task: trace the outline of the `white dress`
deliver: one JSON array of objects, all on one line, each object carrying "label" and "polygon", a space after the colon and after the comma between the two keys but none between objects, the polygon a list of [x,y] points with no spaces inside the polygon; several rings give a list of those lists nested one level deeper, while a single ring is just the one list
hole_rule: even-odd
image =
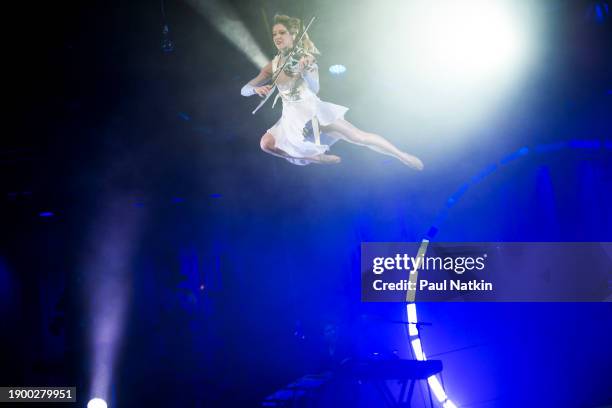
[{"label": "white dress", "polygon": [[[338,132],[320,132],[321,144],[315,144],[312,120],[315,116],[320,126],[330,125],[337,120],[343,118],[349,108],[327,102],[321,101],[302,76],[298,78],[285,84],[277,83],[278,90],[283,106],[281,118],[268,131],[275,138],[275,146],[288,154],[298,159],[286,159],[292,163],[298,165],[307,165],[308,161],[299,159],[319,155],[326,152],[341,136]],[[272,60],[272,69],[274,73],[279,68],[279,55]],[[316,88],[318,88],[318,73],[315,69],[311,75],[316,75]]]}]

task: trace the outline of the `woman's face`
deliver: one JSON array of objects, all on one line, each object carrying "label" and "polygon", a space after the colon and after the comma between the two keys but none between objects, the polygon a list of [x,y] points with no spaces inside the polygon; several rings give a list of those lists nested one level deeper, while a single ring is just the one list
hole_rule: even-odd
[{"label": "woman's face", "polygon": [[294,47],[293,46],[293,36],[283,24],[275,24],[272,30],[272,34],[273,40],[278,50],[282,50]]}]

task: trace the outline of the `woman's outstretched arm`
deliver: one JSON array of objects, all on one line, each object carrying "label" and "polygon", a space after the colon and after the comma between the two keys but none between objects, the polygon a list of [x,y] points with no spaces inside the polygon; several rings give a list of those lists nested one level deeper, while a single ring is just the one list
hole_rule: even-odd
[{"label": "woman's outstretched arm", "polygon": [[241,95],[245,96],[249,96],[253,95],[257,92],[259,94],[256,89],[257,88],[264,84],[269,80],[272,75],[272,66],[271,62],[264,66],[258,75],[242,87],[241,91]]}]

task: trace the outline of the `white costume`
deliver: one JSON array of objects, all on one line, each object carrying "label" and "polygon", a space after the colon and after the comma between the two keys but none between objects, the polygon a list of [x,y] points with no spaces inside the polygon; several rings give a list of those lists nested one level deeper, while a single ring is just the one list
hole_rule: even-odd
[{"label": "white costume", "polygon": [[[329,132],[321,133],[321,144],[315,143],[314,131],[320,126],[327,126],[339,119],[343,118],[348,108],[335,104],[322,101],[318,98],[317,93],[319,88],[317,67],[315,63],[309,71],[297,76],[294,80],[283,83],[277,82],[278,94],[275,98],[282,98],[283,108],[281,118],[268,131],[275,138],[275,146],[293,157],[300,158],[312,157],[326,152],[332,144],[336,142],[341,136],[338,132]],[[254,85],[248,84],[242,88],[241,94],[245,96],[254,95]],[[280,57],[278,54],[272,61],[272,69],[274,75],[279,68]],[[287,158],[287,160],[296,165],[304,165],[310,163],[305,160]]]}]

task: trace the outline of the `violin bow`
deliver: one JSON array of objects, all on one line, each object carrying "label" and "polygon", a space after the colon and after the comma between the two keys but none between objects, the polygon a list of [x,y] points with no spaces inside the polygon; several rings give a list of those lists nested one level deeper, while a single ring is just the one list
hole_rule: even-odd
[{"label": "violin bow", "polygon": [[304,36],[316,18],[317,17],[312,17],[309,23],[303,31],[299,38],[296,42],[294,46],[292,51],[290,52],[282,66],[277,71],[274,75],[272,79],[272,87],[266,96],[252,112],[253,115],[263,106],[272,95],[276,89],[276,83],[280,74],[283,70],[293,55],[297,50],[297,46],[302,40]]}]

